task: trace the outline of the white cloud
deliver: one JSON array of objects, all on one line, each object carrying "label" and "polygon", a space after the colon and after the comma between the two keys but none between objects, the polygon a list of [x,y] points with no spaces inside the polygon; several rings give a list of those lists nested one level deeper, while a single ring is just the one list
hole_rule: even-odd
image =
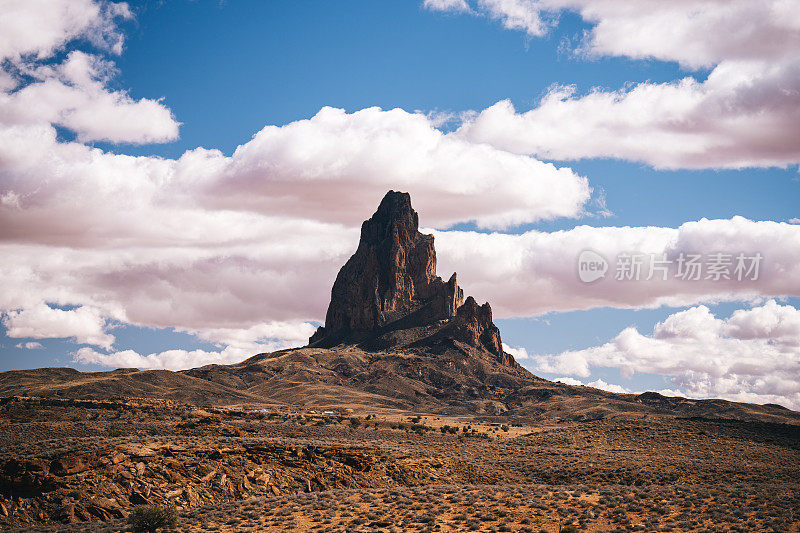
[{"label": "white cloud", "polygon": [[586,386],[595,388],[615,393],[628,394],[632,392],[630,390],[620,385],[608,383],[601,379],[586,383],[571,377],[561,377],[553,379],[554,382],[560,382],[568,385],[579,386]]},{"label": "white cloud", "polygon": [[423,7],[432,11],[455,13],[466,13],[484,16],[500,22],[504,28],[511,30],[520,30],[533,37],[540,37],[545,35],[552,24],[539,8],[537,0],[477,0],[474,10],[466,0],[423,0]]},{"label": "white cloud", "polygon": [[[110,353],[101,353],[89,348],[81,348],[75,353],[74,362],[82,364],[96,364],[113,368],[130,368],[179,370],[212,364],[230,364],[239,362],[253,355],[259,351],[249,351],[229,347],[217,352],[210,352],[202,350],[194,350],[190,351],[178,349],[142,355],[133,350],[127,350]],[[276,346],[265,346],[265,351],[271,351]]]},{"label": "white cloud", "polygon": [[780,306],[773,299],[762,306],[746,310],[736,310],[725,323],[725,335],[740,339],[766,339],[775,345],[800,347],[800,311],[790,306]]},{"label": "white cloud", "polygon": [[34,349],[44,349],[44,347],[41,343],[37,342],[27,342],[23,343],[19,343],[15,346],[16,348],[33,350]]},{"label": "white cloud", "polygon": [[281,127],[267,125],[228,159],[209,152],[187,154],[180,160],[196,170],[199,164],[210,164],[211,170],[195,172],[180,182],[181,187],[192,186],[206,206],[221,209],[247,209],[264,213],[278,213],[352,225],[361,224],[363,205],[372,205],[391,187],[411,192],[417,208],[428,213],[427,223],[441,227],[473,219],[481,227],[502,228],[538,220],[580,215],[591,194],[587,181],[567,168],[559,168],[534,159],[471,143],[439,131],[426,115],[395,109],[386,111],[370,107],[347,115],[344,110],[325,107],[310,119],[297,121]]},{"label": "white cloud", "polygon": [[529,355],[524,347],[514,347],[510,346],[505,343],[502,343],[502,348],[506,353],[510,354],[517,360],[521,360],[528,359]]},{"label": "white cloud", "polygon": [[0,92],[0,123],[5,127],[21,125],[52,124],[62,126],[75,132],[79,141],[108,141],[118,143],[148,143],[169,141],[177,138],[179,125],[169,110],[159,101],[147,99],[134,100],[124,91],[109,91],[105,85],[114,72],[113,65],[107,61],[80,51],[72,51],[63,62],[55,66],[41,66],[32,68],[26,73],[37,80],[13,92]]},{"label": "white cloud", "polygon": [[617,158],[644,162],[658,168],[730,168],[784,166],[800,163],[800,133],[795,126],[800,118],[800,11],[796,2],[735,0],[722,2],[715,0],[670,2],[611,0],[497,0],[478,2],[475,8],[491,17],[519,22],[505,24],[535,37],[547,33],[549,24],[540,22],[565,10],[575,11],[592,26],[577,54],[677,61],[686,68],[712,68],[706,80],[689,77],[665,83],[644,82],[614,91],[597,88],[582,94],[570,86],[553,86],[534,109],[518,113],[509,101],[501,101],[467,120],[458,132],[466,139],[487,143],[517,153],[559,160],[587,158]]},{"label": "white cloud", "polygon": [[[666,305],[678,307],[704,302],[743,300],[766,297],[800,296],[800,227],[786,223],[755,221],[735,217],[728,220],[703,220],[685,223],[678,228],[654,227],[596,227],[582,226],[569,230],[549,233],[533,231],[518,235],[494,233],[456,232],[435,232],[439,269],[443,273],[458,271],[461,284],[480,301],[490,301],[497,317],[530,316],[555,311],[579,310],[599,307],[636,308]],[[591,283],[583,283],[578,276],[578,257],[586,248],[598,252],[610,265],[605,277]],[[618,257],[624,253],[640,255],[643,261],[640,280],[617,280]],[[686,258],[693,254],[701,254],[702,270],[699,281],[676,277],[681,254]],[[761,254],[758,280],[752,281],[742,272],[741,282],[736,277],[736,257],[741,253],[747,258]],[[710,275],[709,267],[718,252],[728,256],[731,264],[726,267],[731,279],[705,279]],[[651,254],[669,261],[665,281],[662,273],[655,267],[652,279],[648,280]],[[753,262],[745,259],[745,268]]]},{"label": "white cloud", "polygon": [[499,20],[506,29],[523,31],[532,37],[540,37],[546,34],[549,29],[549,24],[543,20],[543,12],[537,8],[538,2],[534,0],[478,0],[479,11],[487,14],[490,18]]},{"label": "white cloud", "polygon": [[484,224],[509,223],[579,212],[590,191],[585,179],[567,170],[450,138],[430,126],[423,115],[373,109],[349,115],[328,108],[313,119],[280,128],[269,126],[230,157],[200,148],[186,153],[179,160],[115,155],[75,143],[57,142],[53,128],[41,125],[0,128],[0,236],[3,252],[0,269],[7,281],[0,289],[0,309],[20,309],[45,301],[102,308],[108,316],[125,323],[196,330],[227,327],[247,329],[259,323],[284,320],[304,322],[322,316],[334,275],[358,242],[358,226],[391,186],[408,187],[426,220],[447,224],[477,218]]},{"label": "white cloud", "polygon": [[574,87],[555,86],[530,111],[518,113],[509,101],[498,102],[462,125],[458,133],[471,141],[483,142],[514,152],[558,160],[570,160],[584,158],[615,158],[645,162],[657,168],[736,168],[792,165],[800,161],[800,134],[794,126],[800,119],[800,61],[784,65],[732,62],[720,63],[703,83],[689,77],[677,81],[658,84],[646,82],[616,91],[595,90],[578,96]]},{"label": "white cloud", "polygon": [[756,2],[745,0],[693,0],[670,2],[647,1],[632,3],[619,0],[596,2],[589,0],[545,0],[541,3],[557,9],[563,7],[578,11],[585,20],[595,24],[588,36],[585,46],[592,54],[624,56],[639,59],[653,58],[665,61],[677,61],[688,68],[711,67],[725,60],[760,61],[778,62],[790,57],[796,58],[800,40],[800,9],[796,2],[781,0],[767,0]]},{"label": "white cloud", "polygon": [[87,307],[65,310],[53,308],[45,304],[41,304],[21,310],[8,310],[2,318],[2,323],[6,330],[6,335],[11,338],[73,338],[77,343],[94,345],[109,349],[114,341],[114,336],[105,332],[106,321],[99,310]]},{"label": "white cloud", "polygon": [[622,386],[616,384],[612,384],[608,383],[601,379],[596,380],[586,384],[587,386],[616,393],[628,394],[632,391]]},{"label": "white cloud", "polygon": [[306,345],[310,336],[315,332],[316,326],[307,322],[271,322],[257,324],[247,328],[210,328],[194,331],[188,330],[199,338],[218,345],[247,350],[258,350],[264,344],[278,345],[282,348]]},{"label": "white cloud", "polygon": [[122,52],[123,36],[116,26],[116,21],[132,17],[128,4],[89,0],[4,0],[2,8],[4,16],[0,18],[0,59],[4,58],[15,61],[30,55],[37,59],[47,58],[70,41],[76,39],[86,39],[96,46],[104,48],[118,54]]},{"label": "white cloud", "polygon": [[179,124],[161,101],[143,98],[135,101],[126,91],[108,89],[108,83],[116,73],[113,63],[96,55],[73,49],[61,63],[47,64],[43,62],[74,40],[88,40],[100,50],[118,54],[122,52],[123,36],[116,23],[133,17],[127,3],[114,3],[103,0],[7,0],[3,5],[3,15],[0,25],[0,126],[6,130],[22,127],[58,125],[74,132],[80,142],[107,141],[115,143],[146,143],[170,141],[177,138]]},{"label": "white cloud", "polygon": [[643,335],[634,328],[627,328],[611,341],[601,346],[549,355],[532,355],[531,360],[539,371],[587,377],[592,367],[611,367],[619,369],[625,377],[637,372],[670,376],[673,384],[690,397],[701,398],[719,397],[735,401],[782,404],[793,409],[800,409],[800,310],[788,305],[780,305],[771,300],[761,306],[737,311],[728,319],[715,318],[705,306],[694,307],[674,314],[655,326],[652,335]]},{"label": "white cloud", "polygon": [[423,7],[432,11],[451,12],[470,12],[471,10],[466,0],[423,0]]},{"label": "white cloud", "polygon": [[[671,2],[648,0],[633,2],[621,0],[473,0],[477,12],[505,22],[508,29],[524,31],[532,36],[544,36],[552,26],[551,21],[564,11],[574,11],[592,25],[579,52],[601,56],[605,55],[678,62],[688,68],[711,67],[725,60],[768,60],[774,62],[797,56],[800,40],[800,9],[796,2],[784,0],[679,0]],[[450,4],[444,1],[423,4],[432,9]]]},{"label": "white cloud", "polygon": [[211,328],[203,330],[189,331],[201,339],[217,344],[221,349],[217,351],[175,349],[143,355],[133,350],[111,351],[111,353],[102,353],[90,348],[81,348],[74,353],[74,362],[85,364],[97,364],[108,367],[133,367],[147,369],[159,369],[182,370],[210,364],[230,364],[239,362],[256,354],[305,345],[309,336],[317,329],[311,324],[305,323],[274,322],[254,325],[248,328]]}]

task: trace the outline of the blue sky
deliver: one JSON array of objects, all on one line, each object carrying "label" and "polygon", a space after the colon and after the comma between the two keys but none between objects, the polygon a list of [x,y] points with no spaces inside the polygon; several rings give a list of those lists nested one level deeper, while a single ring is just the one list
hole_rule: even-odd
[{"label": "blue sky", "polygon": [[[228,154],[267,124],[280,125],[312,116],[323,106],[343,108],[350,112],[373,106],[389,109],[397,107],[410,111],[457,113],[485,108],[502,99],[510,99],[519,110],[533,107],[551,84],[574,84],[583,92],[599,86],[614,89],[634,82],[667,82],[690,74],[702,80],[706,71],[688,71],[674,62],[612,58],[582,61],[559,49],[564,39],[577,39],[589,26],[573,13],[562,14],[559,24],[547,38],[533,39],[481,18],[433,13],[409,1],[321,3],[317,2],[181,2],[133,4],[137,19],[130,22],[125,53],[116,61],[121,73],[116,84],[131,91],[133,97],[162,98],[182,123],[180,139],[160,145],[108,147],[121,153],[175,156],[197,146],[217,148]],[[796,165],[785,169],[707,170],[659,172],[639,163],[595,160],[568,163],[579,173],[589,177],[594,188],[604,189],[613,218],[592,221],[592,225],[678,225],[684,221],[740,215],[757,220],[784,220],[796,217],[800,188]],[[538,226],[546,230],[567,228],[586,221],[560,219]]]},{"label": "blue sky", "polygon": [[[205,154],[204,168],[235,158],[234,151],[267,126],[280,127],[315,117],[325,105],[352,114],[371,107],[405,110],[399,121],[413,121],[414,112],[430,116],[428,127],[481,153],[481,142],[492,147],[492,161],[504,158],[504,170],[536,160],[571,169],[570,180],[586,179],[592,196],[576,199],[553,217],[529,216],[521,223],[487,227],[461,211],[439,216],[426,188],[377,181],[375,189],[410,188],[424,225],[460,232],[545,233],[554,241],[579,226],[677,229],[705,218],[730,221],[738,215],[753,223],[692,240],[720,247],[764,239],[758,221],[779,225],[781,238],[765,244],[791,257],[800,241],[789,220],[800,218],[797,132],[785,128],[781,102],[757,100],[772,88],[769,76],[751,65],[739,66],[747,48],[723,28],[702,36],[680,12],[662,15],[692,39],[698,57],[688,56],[646,32],[634,43],[598,32],[597,20],[612,28],[621,15],[613,10],[593,12],[583,1],[563,10],[556,0],[527,5],[529,18],[516,20],[512,2],[412,1],[275,2],[235,1],[130,2],[128,14],[98,15],[94,7],[114,11],[113,4],[80,0],[96,22],[91,28],[64,25],[63,35],[43,35],[41,40],[5,52],[5,73],[18,81],[2,90],[22,101],[21,91],[54,80],[82,94],[76,103],[100,117],[90,128],[64,110],[28,119],[14,107],[6,124],[39,124],[57,131],[53,155],[70,146],[95,147],[121,165],[119,155],[141,156],[151,166],[185,160],[185,153],[199,147],[219,151],[219,157]],[[278,323],[285,296],[276,294],[272,311],[261,314],[229,310],[216,329],[205,308],[214,298],[201,295],[209,280],[183,283],[164,277],[175,270],[182,248],[203,249],[203,260],[217,265],[246,254],[232,244],[212,260],[208,254],[219,242],[200,244],[185,220],[163,222],[171,233],[153,246],[157,230],[103,214],[85,215],[87,222],[60,241],[53,229],[22,229],[0,235],[9,246],[58,247],[65,263],[85,261],[98,280],[88,281],[76,270],[68,285],[48,285],[33,263],[8,296],[0,295],[0,371],[54,365],[96,370],[176,349],[184,362],[232,347],[221,361],[243,356],[249,349],[282,346],[303,335],[255,334],[257,323]],[[634,377],[622,377],[621,366],[603,366],[604,356],[582,351],[605,345],[631,325],[647,343],[664,341],[652,328],[679,312],[707,304],[720,338],[699,340],[696,348],[724,351],[729,341],[774,342],[770,332],[740,338],[729,332],[740,325],[726,322],[737,310],[778,313],[791,342],[800,341],[793,327],[800,289],[792,271],[778,270],[750,292],[734,287],[683,295],[664,306],[670,294],[609,296],[597,303],[582,302],[580,292],[551,307],[501,299],[499,324],[505,343],[528,352],[520,362],[539,375],[617,384],[629,390],[668,389],[697,396],[722,395],[736,399],[800,401],[799,390],[756,389],[757,376],[734,376],[737,388],[703,387],[668,365],[638,365]],[[9,217],[23,228],[37,228],[35,192],[49,186],[48,170],[6,169],[0,191],[8,200]],[[332,236],[323,267],[308,268],[321,278],[312,287],[325,286],[352,243],[353,218],[366,219],[378,204],[367,194],[348,219],[319,215]],[[789,51],[796,35],[787,30],[784,45],[762,51],[757,61],[793,68],[798,58]],[[514,114],[501,116],[510,137],[482,120],[488,109],[504,99],[513,103]],[[546,358],[568,350],[593,363],[587,376]],[[307,324],[320,320],[323,295],[285,319]],[[740,134],[749,122],[769,139],[786,139],[781,150],[771,150]],[[64,326],[73,315],[52,315],[52,310],[81,314],[79,319],[98,322],[114,343],[84,323],[74,335]],[[72,61],[91,73],[92,83],[49,72]],[[155,207],[202,186],[188,182],[154,196]],[[665,92],[644,110],[646,120],[635,119],[643,104],[634,98],[637,88]],[[542,101],[554,87],[575,86],[562,109]],[[488,217],[517,209],[485,191]],[[449,191],[460,176],[432,163],[444,173],[425,177]],[[58,206],[68,219],[95,212],[77,200]],[[526,179],[524,175],[506,178],[498,171],[486,191],[496,191]],[[547,132],[578,127],[574,143],[550,141]],[[114,63],[111,75],[75,60],[87,57]],[[472,265],[455,264],[462,287],[470,294]],[[217,216],[228,216],[232,208],[213,206],[213,194],[196,201]],[[732,3],[728,19],[754,20],[742,3]],[[219,275],[219,285],[251,265],[244,261]],[[775,87],[794,89],[797,79],[779,72]],[[706,98],[707,114],[701,105],[687,113],[684,98]],[[747,81],[727,94],[730,69]],[[491,300],[489,281],[473,280],[474,289]],[[594,94],[607,97],[606,104],[577,108]],[[139,288],[117,294],[105,281],[114,278],[122,285]],[[560,109],[561,123],[548,114],[526,116],[527,111]],[[101,175],[97,187],[99,204],[111,177]],[[466,207],[480,204],[481,194],[464,193]],[[104,257],[128,265],[103,272]],[[696,88],[676,88],[677,79],[693,77]],[[615,346],[618,361],[640,353]],[[286,152],[273,148],[263,160],[271,164]],[[260,206],[245,215],[268,217],[274,212]],[[236,189],[246,178],[239,178],[214,191]],[[148,246],[155,255],[152,264],[140,264]],[[146,300],[133,305],[137,291],[149,292]],[[713,23],[726,13],[702,12]],[[674,118],[666,125],[651,118],[666,114]],[[261,266],[266,270],[281,279],[280,268]],[[783,35],[767,25],[754,30]],[[252,242],[270,239],[266,228]],[[35,317],[51,325],[37,331]],[[194,273],[205,262],[184,266]],[[228,294],[238,290],[218,286],[215,290]],[[780,306],[762,310],[775,297]],[[587,247],[603,242],[599,232]],[[188,312],[197,293],[197,312]],[[787,365],[798,356],[789,349]],[[544,30],[534,24],[545,16]],[[148,305],[160,311],[148,316]]]}]

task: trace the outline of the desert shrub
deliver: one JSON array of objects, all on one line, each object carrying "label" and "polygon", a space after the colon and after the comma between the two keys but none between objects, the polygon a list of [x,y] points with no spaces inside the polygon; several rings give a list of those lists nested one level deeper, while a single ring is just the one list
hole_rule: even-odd
[{"label": "desert shrub", "polygon": [[134,532],[149,533],[153,533],[159,529],[168,530],[174,528],[177,524],[177,514],[175,508],[171,506],[161,505],[144,505],[135,507],[128,520]]},{"label": "desert shrub", "polygon": [[357,418],[351,418],[349,422],[351,426],[351,427],[356,428],[360,426],[361,424],[361,420]]}]

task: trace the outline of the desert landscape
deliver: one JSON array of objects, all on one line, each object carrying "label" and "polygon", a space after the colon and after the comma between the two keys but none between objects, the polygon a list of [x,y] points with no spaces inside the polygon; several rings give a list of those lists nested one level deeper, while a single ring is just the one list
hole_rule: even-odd
[{"label": "desert landscape", "polygon": [[800,414],[775,404],[762,405],[664,396],[658,393],[623,394],[545,380],[530,373],[505,352],[489,306],[464,295],[453,274],[446,283],[437,275],[434,237],[419,232],[419,221],[408,194],[390,191],[362,227],[358,248],[336,277],[326,320],[304,347],[260,354],[233,365],[211,365],[183,371],[122,369],[87,374],[66,367],[0,372],[0,526],[13,531],[244,531],[385,532],[408,531],[562,532],[575,531],[751,531],[800,532]]},{"label": "desert landscape", "polygon": [[60,533],[273,532],[324,533],[800,533],[800,0],[0,0],[0,532]]}]

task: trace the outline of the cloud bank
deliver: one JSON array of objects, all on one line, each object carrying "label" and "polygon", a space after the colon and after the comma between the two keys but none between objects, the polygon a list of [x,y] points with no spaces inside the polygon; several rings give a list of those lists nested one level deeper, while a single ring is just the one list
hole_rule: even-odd
[{"label": "cloud bank", "polygon": [[[435,233],[441,272],[457,271],[467,290],[481,300],[490,301],[496,314],[501,317],[530,316],[555,311],[567,311],[602,307],[633,308],[692,305],[699,302],[740,301],[776,296],[800,296],[800,227],[792,224],[767,221],[753,221],[740,217],[724,220],[703,220],[685,223],[678,228],[656,227],[602,227],[580,226],[570,230],[549,233],[532,231],[517,235],[510,234],[444,231]],[[578,274],[578,261],[582,251],[589,249],[599,253],[610,265],[605,276],[590,283],[583,282]],[[750,257],[761,254],[758,279],[743,275],[740,281],[735,273],[738,254]],[[638,279],[616,279],[625,256],[638,256],[641,260]],[[679,273],[681,253],[685,259],[701,254],[699,279]],[[716,276],[710,269],[718,253],[728,262],[725,269],[729,279]],[[745,267],[749,268],[753,261],[747,261]]]},{"label": "cloud bank", "polygon": [[[717,0],[668,2],[611,0],[479,0],[470,11],[501,21],[506,28],[524,31],[528,36],[541,37],[549,32],[561,12],[574,11],[592,26],[574,52],[579,59],[609,56],[677,62],[686,69],[712,69],[705,80],[701,74],[666,83],[643,82],[615,90],[596,88],[582,94],[575,86],[553,86],[533,109],[520,113],[505,99],[467,119],[458,132],[463,138],[496,146],[513,152],[558,160],[589,158],[614,158],[647,163],[657,168],[731,168],[785,166],[800,163],[800,132],[795,126],[800,118],[800,8],[796,2],[735,0],[722,2]],[[424,4],[428,9],[443,11],[455,11],[447,2]]]},{"label": "cloud bank", "polygon": [[795,410],[800,409],[800,310],[771,300],[760,306],[735,311],[728,319],[717,318],[704,306],[697,306],[674,314],[656,325],[651,335],[643,335],[634,328],[627,328],[608,343],[592,348],[547,355],[531,355],[531,361],[540,371],[587,377],[592,367],[614,367],[629,377],[637,372],[654,373],[669,376],[673,384],[690,397],[700,398],[719,397],[736,401],[762,403],[778,403]]}]

